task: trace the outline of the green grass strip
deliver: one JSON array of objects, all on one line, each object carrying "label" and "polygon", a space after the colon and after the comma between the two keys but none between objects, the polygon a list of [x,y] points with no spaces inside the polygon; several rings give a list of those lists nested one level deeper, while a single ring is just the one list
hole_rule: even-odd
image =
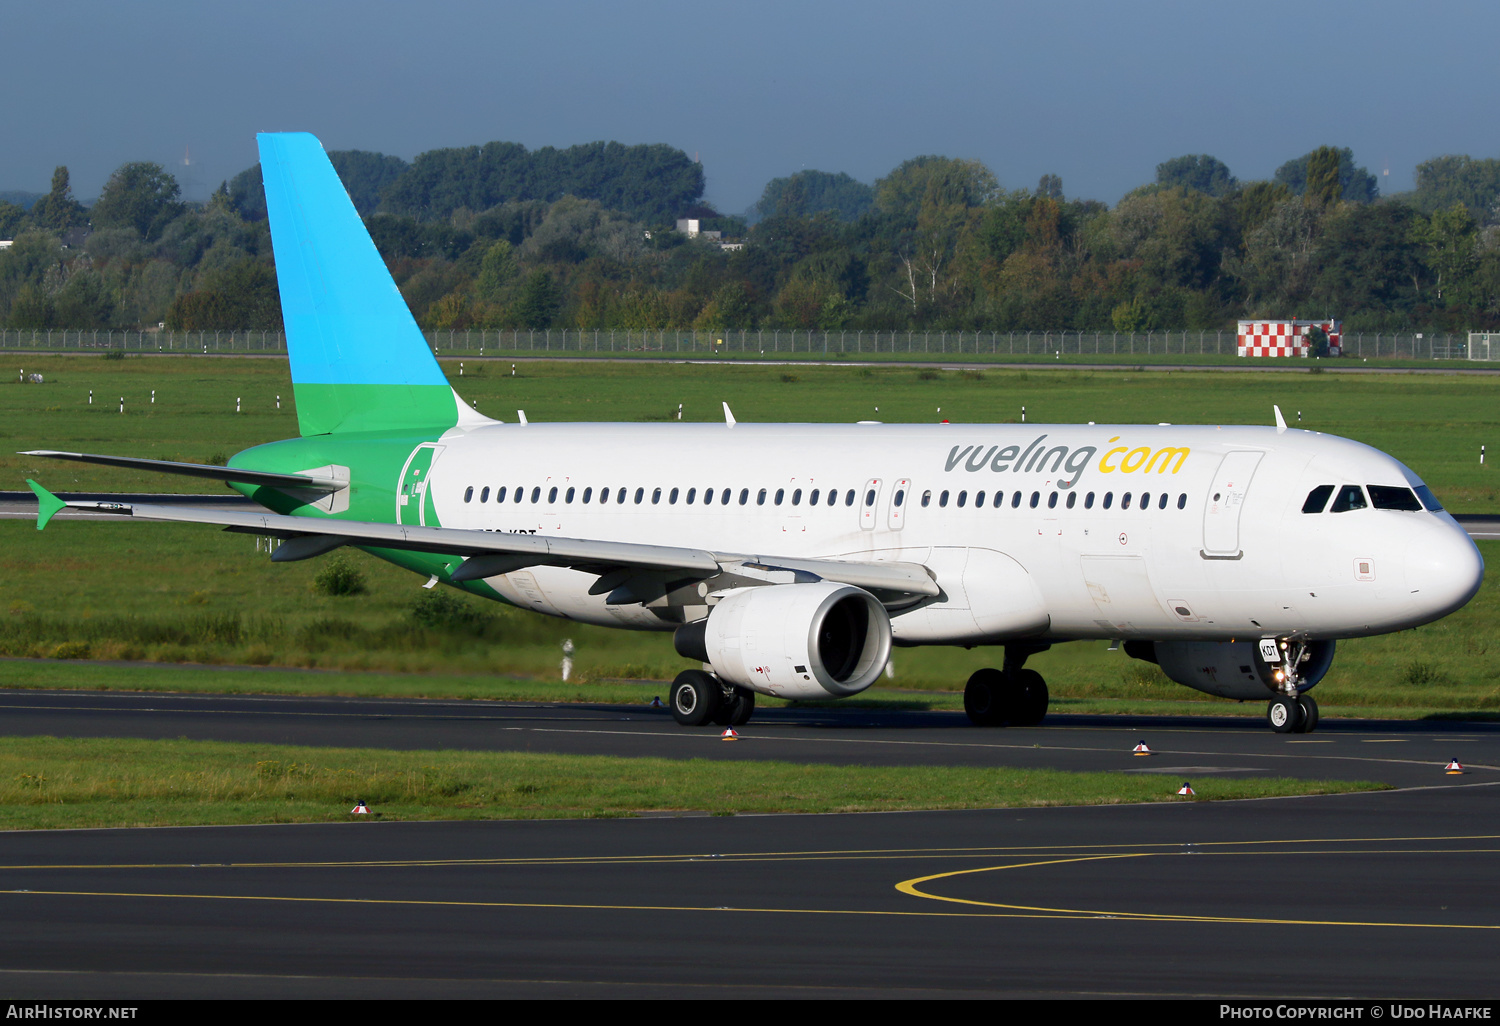
[{"label": "green grass strip", "polygon": [[1180,779],[1159,775],[999,768],[838,766],[764,761],[679,760],[517,753],[313,748],[201,741],[0,737],[0,829],[246,824],[349,821],[355,801],[367,802],[372,818],[390,820],[579,818],[625,816],[647,812],[701,811],[713,814],[866,812],[1217,800],[1381,790],[1388,785],[1368,781],[1300,780],[1285,778],[1205,778],[1193,781],[1196,798],[1177,798]]}]

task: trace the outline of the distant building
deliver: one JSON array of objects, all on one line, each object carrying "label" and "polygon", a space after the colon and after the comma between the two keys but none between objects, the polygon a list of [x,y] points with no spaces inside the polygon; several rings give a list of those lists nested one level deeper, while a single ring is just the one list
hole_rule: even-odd
[{"label": "distant building", "polygon": [[0,240],[0,250],[10,248],[13,244],[13,240],[9,239]]},{"label": "distant building", "polygon": [[720,239],[723,234],[719,231],[704,231],[700,230],[701,219],[695,218],[681,218],[676,221],[676,230],[687,235],[691,238]]},{"label": "distant building", "polygon": [[1334,320],[1263,319],[1238,321],[1237,340],[1237,355],[1241,357],[1308,357],[1311,349],[1307,337],[1314,328],[1321,328],[1327,336],[1329,356],[1341,356],[1342,322]]}]

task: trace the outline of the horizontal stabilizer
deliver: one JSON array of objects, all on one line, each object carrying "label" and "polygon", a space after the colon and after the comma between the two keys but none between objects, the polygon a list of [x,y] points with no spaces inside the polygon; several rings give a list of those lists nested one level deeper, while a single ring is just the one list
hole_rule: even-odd
[{"label": "horizontal stabilizer", "polygon": [[325,491],[336,491],[347,486],[348,482],[322,477],[254,471],[227,467],[129,457],[76,453],[47,450],[36,450],[18,453],[23,455],[159,472],[279,488],[298,488]]}]

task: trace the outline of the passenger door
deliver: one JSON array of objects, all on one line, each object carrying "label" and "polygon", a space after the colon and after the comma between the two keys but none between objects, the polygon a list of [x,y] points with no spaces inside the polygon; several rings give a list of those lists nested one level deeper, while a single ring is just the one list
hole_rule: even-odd
[{"label": "passenger door", "polygon": [[1264,454],[1258,451],[1229,452],[1223,459],[1213,479],[1208,493],[1205,497],[1202,557],[1210,559],[1239,559],[1242,555],[1239,540],[1239,523],[1244,501],[1256,469]]},{"label": "passenger door", "polygon": [[[423,443],[412,452],[403,468],[397,491],[396,506],[396,523],[408,525],[426,525],[430,509],[429,487],[432,468],[438,455],[444,447],[434,443]],[[434,527],[437,519],[433,510]]]}]

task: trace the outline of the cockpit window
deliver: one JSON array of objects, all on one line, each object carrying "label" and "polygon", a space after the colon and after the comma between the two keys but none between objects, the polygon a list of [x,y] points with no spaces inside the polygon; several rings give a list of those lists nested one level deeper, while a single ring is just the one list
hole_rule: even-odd
[{"label": "cockpit window", "polygon": [[1332,513],[1340,513],[1368,507],[1362,488],[1356,485],[1345,485],[1340,488],[1329,510]]},{"label": "cockpit window", "polygon": [[1374,485],[1368,485],[1367,488],[1372,505],[1377,509],[1408,511],[1421,511],[1422,505],[1410,489],[1405,487]]},{"label": "cockpit window", "polygon": [[1334,489],[1334,485],[1321,485],[1314,488],[1308,495],[1302,507],[1302,512],[1306,514],[1313,514],[1322,513]]},{"label": "cockpit window", "polygon": [[1416,486],[1415,493],[1428,511],[1437,512],[1443,511],[1443,507],[1432,491],[1425,484]]}]

